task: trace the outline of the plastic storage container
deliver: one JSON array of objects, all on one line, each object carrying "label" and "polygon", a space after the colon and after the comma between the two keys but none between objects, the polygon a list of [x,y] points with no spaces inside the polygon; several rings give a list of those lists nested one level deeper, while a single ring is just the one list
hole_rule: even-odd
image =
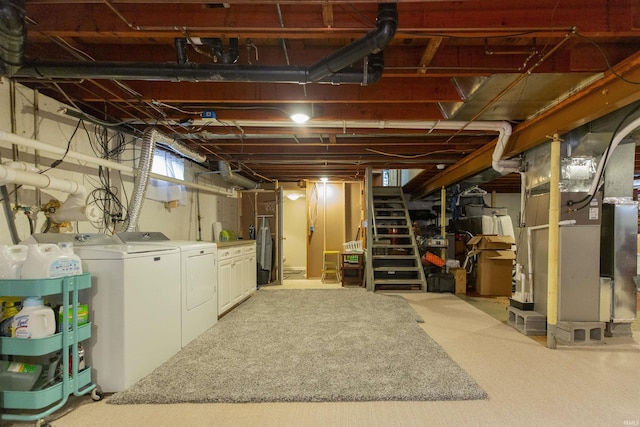
[{"label": "plastic storage container", "polygon": [[2,315],[2,319],[0,322],[0,336],[10,337],[13,336],[13,321],[14,317],[20,310],[15,301],[6,300],[4,303]]},{"label": "plastic storage container", "polygon": [[27,257],[28,247],[25,245],[16,245],[10,246],[4,245],[0,245],[0,279],[17,279],[21,278],[21,272],[23,264]]},{"label": "plastic storage container", "polygon": [[78,256],[74,254],[71,243],[65,243],[60,246],[53,244],[28,245],[28,253],[22,267],[21,279],[32,279],[55,278],[82,274],[81,260]]},{"label": "plastic storage container", "polygon": [[44,305],[42,299],[37,297],[27,297],[23,303],[23,308],[14,316],[13,323],[13,336],[17,338],[43,338],[54,334],[56,329],[55,317],[52,309]]},{"label": "plastic storage container", "polygon": [[0,360],[0,391],[28,391],[32,389],[39,377],[42,371],[42,366],[29,364],[18,362],[12,362],[4,360]]}]

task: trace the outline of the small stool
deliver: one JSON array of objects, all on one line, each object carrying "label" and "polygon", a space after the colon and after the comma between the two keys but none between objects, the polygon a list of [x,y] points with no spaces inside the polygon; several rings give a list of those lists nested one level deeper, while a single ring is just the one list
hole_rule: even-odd
[{"label": "small stool", "polygon": [[321,280],[323,284],[327,275],[328,274],[333,274],[338,282],[341,282],[339,266],[340,264],[340,251],[325,250],[323,253],[323,260],[322,275]]}]

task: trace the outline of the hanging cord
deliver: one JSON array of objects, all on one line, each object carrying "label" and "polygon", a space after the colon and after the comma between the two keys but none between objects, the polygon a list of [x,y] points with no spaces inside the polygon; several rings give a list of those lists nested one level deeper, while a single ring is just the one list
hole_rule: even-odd
[{"label": "hanging cord", "polygon": [[315,223],[317,219],[318,211],[318,196],[317,183],[314,183],[311,193],[309,204],[309,215],[310,231],[313,232],[315,228]]}]

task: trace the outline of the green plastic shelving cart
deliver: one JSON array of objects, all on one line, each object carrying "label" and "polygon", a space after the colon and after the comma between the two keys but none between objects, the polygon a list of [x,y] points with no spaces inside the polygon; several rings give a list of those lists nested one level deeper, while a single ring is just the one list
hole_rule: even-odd
[{"label": "green plastic shelving cart", "polygon": [[[0,421],[37,421],[37,425],[44,423],[44,418],[64,406],[71,394],[78,396],[89,394],[95,400],[99,400],[103,397],[98,387],[91,380],[91,369],[89,365],[80,371],[78,367],[78,357],[72,357],[70,365],[69,354],[78,355],[78,344],[91,337],[91,323],[78,326],[78,291],[92,287],[90,273],[80,275],[49,279],[27,280],[0,280],[0,296],[24,297],[35,296],[42,297],[61,294],[63,313],[73,312],[71,318],[62,315],[62,327],[60,332],[46,338],[28,339],[0,337],[0,357],[4,359],[13,356],[41,356],[59,351],[62,353],[62,381],[41,390],[27,391],[0,391]],[[34,413],[24,414],[19,410],[29,410]],[[71,370],[64,368],[71,366]],[[11,410],[7,414],[5,410]]]}]

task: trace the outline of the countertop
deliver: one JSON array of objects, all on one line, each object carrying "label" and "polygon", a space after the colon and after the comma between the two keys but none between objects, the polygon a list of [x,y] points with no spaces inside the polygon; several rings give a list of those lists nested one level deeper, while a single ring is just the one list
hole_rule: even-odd
[{"label": "countertop", "polygon": [[228,241],[214,242],[217,244],[218,248],[223,248],[237,246],[253,244],[257,243],[256,242],[255,240],[236,240],[234,241]]}]

